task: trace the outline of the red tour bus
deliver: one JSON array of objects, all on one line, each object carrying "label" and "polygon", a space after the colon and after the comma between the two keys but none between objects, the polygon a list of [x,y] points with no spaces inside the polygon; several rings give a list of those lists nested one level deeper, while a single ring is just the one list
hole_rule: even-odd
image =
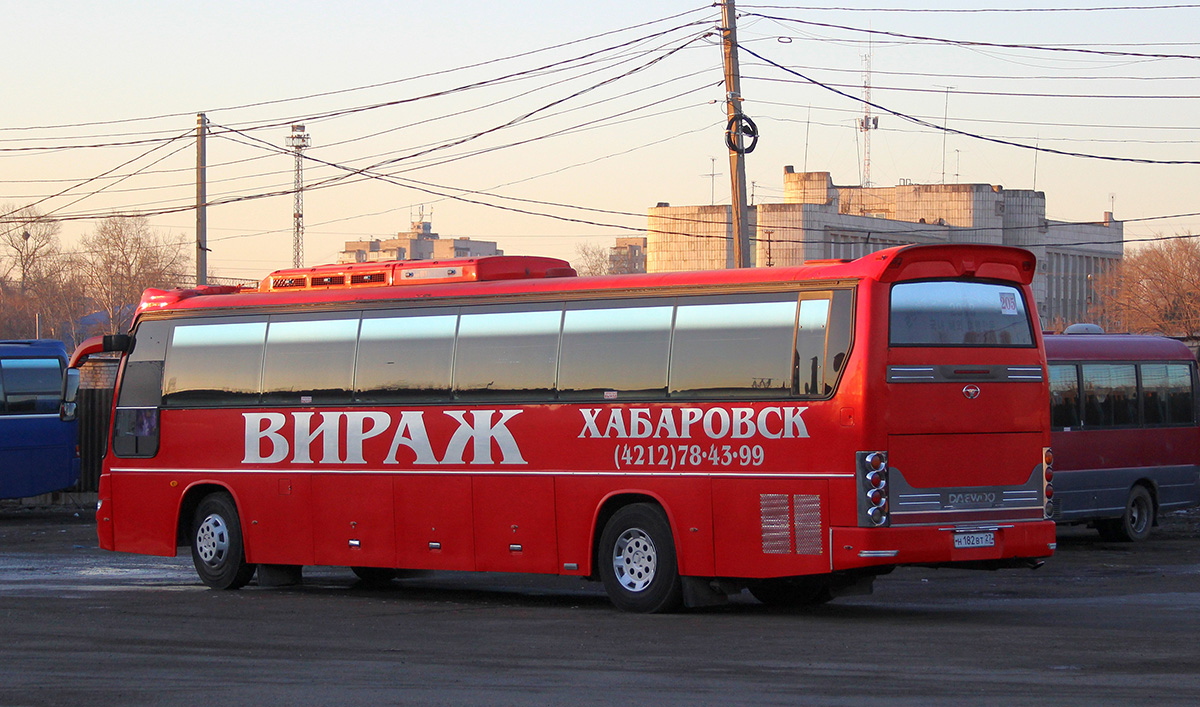
[{"label": "red tour bus", "polygon": [[215,287],[145,293],[129,336],[84,342],[73,361],[105,348],[124,352],[97,512],[100,544],[104,549],[169,556],[190,545],[198,575],[213,588],[238,588],[254,576],[298,580],[303,565],[348,566],[364,579],[392,577],[399,570],[462,570],[559,574],[599,579],[618,608],[648,612],[719,602],[745,587],[767,604],[802,604],[869,589],[874,577],[902,564],[986,568],[1038,565],[1055,548],[1054,522],[1047,520],[1049,426],[1044,351],[1029,289],[1035,258],[1026,251],[994,245],[896,247],[855,261],[818,261],[800,267],[579,278],[561,259],[517,257],[340,265],[275,272],[254,289]]},{"label": "red tour bus", "polygon": [[1052,441],[1057,457],[1052,518],[1063,524],[1086,523],[1096,528],[1105,540],[1136,541],[1147,539],[1160,512],[1200,505],[1200,428],[1197,423],[1197,358],[1179,341],[1157,336],[1105,335],[1094,325],[1079,326],[1082,332],[1045,337],[1050,376]]}]

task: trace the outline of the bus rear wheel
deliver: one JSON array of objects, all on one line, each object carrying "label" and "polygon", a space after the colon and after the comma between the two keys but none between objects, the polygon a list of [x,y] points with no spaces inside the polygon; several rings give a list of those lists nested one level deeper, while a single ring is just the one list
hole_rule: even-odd
[{"label": "bus rear wheel", "polygon": [[254,575],[256,566],[245,561],[244,545],[240,521],[234,501],[226,492],[211,493],[200,501],[193,518],[191,538],[192,557],[198,576],[207,586],[217,589],[237,589],[246,585]]},{"label": "bus rear wheel", "polygon": [[673,537],[665,514],[656,506],[648,504],[633,504],[619,509],[605,526],[600,540],[599,571],[607,593],[614,605],[621,610],[640,613],[657,613],[677,610],[682,604],[682,582],[679,575]]},{"label": "bus rear wheel", "polygon": [[1121,542],[1132,542],[1146,540],[1151,532],[1155,513],[1153,500],[1149,492],[1144,486],[1134,485],[1130,492],[1123,515],[1117,519],[1098,521],[1097,527],[1103,540]]},{"label": "bus rear wheel", "polygon": [[1126,511],[1117,519],[1096,522],[1096,528],[1100,533],[1100,538],[1118,543],[1135,543],[1150,537],[1150,530],[1154,525],[1154,500],[1144,486],[1138,485],[1129,490],[1129,496],[1126,500]]}]

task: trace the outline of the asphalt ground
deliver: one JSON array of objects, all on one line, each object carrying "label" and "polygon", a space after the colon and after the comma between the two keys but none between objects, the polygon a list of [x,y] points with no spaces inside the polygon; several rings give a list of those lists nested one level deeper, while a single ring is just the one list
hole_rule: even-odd
[{"label": "asphalt ground", "polygon": [[990,572],[904,568],[877,580],[872,596],[848,597],[806,610],[772,610],[743,594],[727,606],[654,616],[624,614],[612,608],[598,585],[573,578],[445,573],[366,587],[344,568],[306,568],[302,586],[215,592],[198,583],[189,557],[158,558],[99,551],[89,509],[31,509],[0,503],[0,705],[124,705],[573,704],[1054,705],[1200,705],[1200,509],[1165,516],[1149,541],[1137,544],[1102,543],[1095,532],[1082,527],[1060,528],[1058,553],[1042,569]]}]

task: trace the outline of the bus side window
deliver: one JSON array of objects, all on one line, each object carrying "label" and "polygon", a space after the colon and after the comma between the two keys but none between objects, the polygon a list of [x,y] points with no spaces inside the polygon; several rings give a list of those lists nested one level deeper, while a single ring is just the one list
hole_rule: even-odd
[{"label": "bus side window", "polygon": [[1138,424],[1136,365],[1132,364],[1084,364],[1082,368],[1085,395],[1084,400],[1084,425],[1089,428],[1102,427],[1129,426]]},{"label": "bus side window", "polygon": [[355,403],[395,403],[449,400],[458,314],[457,308],[436,309],[406,311],[402,316],[374,313],[363,314],[359,338],[355,374]]},{"label": "bus side window", "polygon": [[717,298],[710,297],[680,298],[674,327],[669,374],[670,396],[674,398],[735,397],[767,398],[790,394],[793,388],[794,339],[798,304],[796,294]]},{"label": "bus side window", "polygon": [[1191,371],[1186,364],[1150,363],[1140,365],[1142,380],[1144,424],[1151,425],[1172,425],[1193,423],[1195,419]]},{"label": "bus side window", "polygon": [[159,411],[162,401],[162,384],[166,345],[172,326],[169,322],[143,322],[135,334],[134,349],[126,358],[117,395],[117,404],[114,414],[112,444],[114,454],[119,457],[152,457],[157,453],[159,444]]},{"label": "bus side window", "polygon": [[[172,335],[164,368],[163,402],[167,407],[236,405],[257,404],[260,399],[261,378],[267,323],[264,319],[253,319],[245,317],[228,317],[177,324]],[[139,344],[135,344],[134,356],[138,354]]]},{"label": "bus side window", "polygon": [[456,400],[553,400],[557,375],[558,352],[562,318],[562,304],[529,306],[521,305],[464,309],[459,319],[454,362],[453,395]]},{"label": "bus side window", "polygon": [[559,367],[559,399],[581,400],[620,399],[653,399],[665,397],[672,322],[674,311],[671,300],[662,299],[615,305],[611,303],[568,303],[564,318]]},{"label": "bus side window", "polygon": [[1079,410],[1079,387],[1077,367],[1073,364],[1061,365],[1053,364],[1049,366],[1051,403],[1051,426],[1056,429],[1071,428],[1079,427],[1081,420]]},{"label": "bus side window", "polygon": [[56,358],[14,358],[0,361],[0,373],[5,381],[0,387],[0,410],[16,414],[49,414],[56,411],[59,400],[62,376],[62,363]]}]

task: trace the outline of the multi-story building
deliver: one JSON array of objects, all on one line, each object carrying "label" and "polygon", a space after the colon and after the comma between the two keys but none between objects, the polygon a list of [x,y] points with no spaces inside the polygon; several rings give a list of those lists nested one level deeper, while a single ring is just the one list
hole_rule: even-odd
[{"label": "multi-story building", "polygon": [[[988,243],[1023,247],[1035,253],[1039,261],[1033,288],[1043,323],[1087,321],[1091,295],[1091,280],[1123,256],[1123,226],[1108,213],[1097,223],[1055,222],[1045,218],[1045,193],[1031,190],[1010,190],[986,184],[903,184],[892,187],[835,187],[828,172],[797,173],[785,166],[785,193],[783,203],[760,204],[750,208],[751,258],[755,266],[788,266],[815,259],[860,257],[876,250],[908,243]],[[648,211],[647,271],[730,268],[734,265],[731,211],[729,206],[672,207],[662,203]]]},{"label": "multi-story building", "polygon": [[646,253],[647,241],[646,237],[617,237],[616,245],[609,250],[609,272],[613,274],[646,273],[647,254]]},{"label": "multi-story building", "polygon": [[396,238],[353,241],[345,241],[345,248],[338,258],[338,263],[357,263],[390,260],[435,260],[496,255],[503,255],[496,242],[476,240],[465,237],[450,239],[442,239],[431,230],[431,221],[414,221],[409,232],[398,234]]}]

